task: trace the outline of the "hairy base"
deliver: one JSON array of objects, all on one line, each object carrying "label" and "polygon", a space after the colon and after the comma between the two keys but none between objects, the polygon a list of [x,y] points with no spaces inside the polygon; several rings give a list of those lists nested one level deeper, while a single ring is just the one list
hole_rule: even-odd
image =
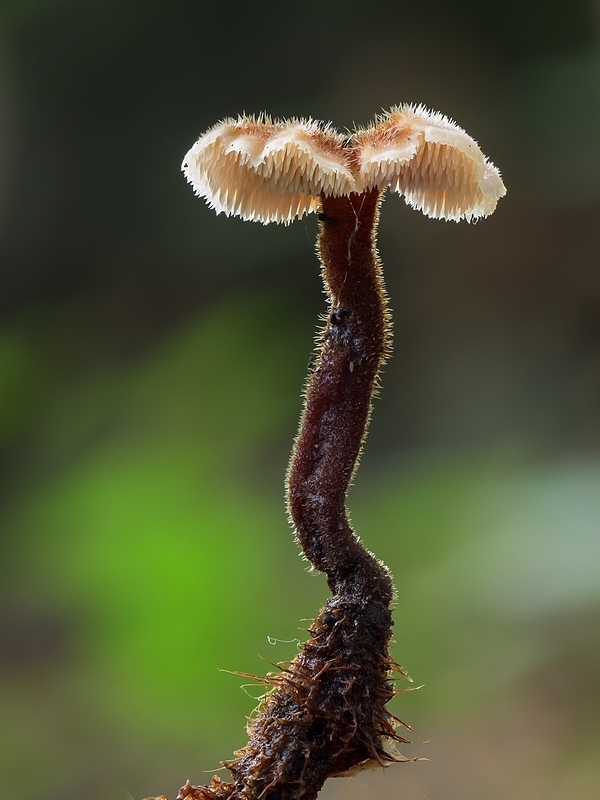
[{"label": "hairy base", "polygon": [[320,350],[305,391],[305,404],[287,478],[288,509],[302,552],[315,569],[325,572],[332,595],[309,630],[310,636],[295,658],[261,680],[271,687],[248,728],[249,742],[226,767],[232,773],[230,782],[213,776],[211,786],[194,786],[188,781],[179,793],[178,800],[314,800],[327,778],[403,760],[393,744],[407,742],[395,730],[400,721],[384,707],[395,693],[390,676],[401,669],[391,659],[388,648],[392,630],[391,605],[395,591],[388,569],[363,547],[351,528],[344,504],[348,486],[357,466],[368,423],[379,371],[388,353],[390,333],[385,291],[374,240],[381,193],[373,189],[361,195],[323,199],[318,250],[329,300],[329,315],[320,335]]},{"label": "hairy base", "polygon": [[189,782],[179,791],[178,800],[257,800],[313,800],[327,778],[403,760],[393,745],[407,741],[396,732],[399,721],[384,706],[395,693],[390,680],[391,674],[400,670],[387,653],[391,630],[391,615],[388,607],[360,596],[350,597],[331,596],[310,630],[311,637],[294,660],[266,678],[275,688],[266,695],[260,710],[249,726],[249,743],[236,753],[236,760],[226,764],[232,775],[231,783],[214,776],[211,786],[193,786]]}]

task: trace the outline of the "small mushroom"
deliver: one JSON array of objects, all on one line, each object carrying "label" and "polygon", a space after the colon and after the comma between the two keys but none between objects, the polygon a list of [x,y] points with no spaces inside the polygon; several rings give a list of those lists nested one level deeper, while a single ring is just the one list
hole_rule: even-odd
[{"label": "small mushroom", "polygon": [[182,169],[195,191],[218,212],[262,222],[288,222],[309,212],[319,213],[318,249],[329,306],[320,331],[320,352],[307,384],[301,422],[287,474],[287,501],[290,520],[306,560],[326,574],[331,595],[309,629],[310,636],[294,659],[259,681],[271,686],[248,726],[249,741],[226,766],[232,774],[230,783],[214,777],[210,786],[195,786],[187,781],[177,800],[278,800],[314,800],[327,778],[406,759],[393,746],[408,742],[397,731],[400,721],[385,708],[397,691],[391,681],[392,672],[407,677],[389,655],[394,588],[388,569],[363,547],[351,528],[345,508],[346,492],[359,462],[381,366],[390,352],[390,318],[375,238],[382,195],[387,187],[404,195],[408,203],[431,217],[471,220],[491,214],[505,190],[498,170],[484,157],[475,141],[445,116],[407,105],[389,111],[369,126],[346,137],[314,120],[274,121],[265,116],[224,120],[200,137],[185,157]]}]

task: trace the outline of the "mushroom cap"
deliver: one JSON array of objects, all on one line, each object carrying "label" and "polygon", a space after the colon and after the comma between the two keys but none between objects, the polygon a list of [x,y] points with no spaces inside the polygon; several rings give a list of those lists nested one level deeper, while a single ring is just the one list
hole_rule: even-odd
[{"label": "mushroom cap", "polygon": [[199,138],[184,158],[182,169],[197,195],[204,197],[215,211],[265,223],[275,221],[287,224],[295,218],[318,210],[322,196],[340,196],[388,186],[404,196],[409,204],[430,216],[449,220],[474,219],[491,214],[506,191],[498,170],[483,154],[476,142],[451,120],[441,114],[427,111],[423,106],[403,105],[378,118],[371,126],[344,137],[327,124],[308,119],[273,121],[268,116],[231,118],[220,122]]},{"label": "mushroom cap", "polygon": [[439,113],[429,111],[422,106],[403,105],[388,112],[367,129],[358,131],[354,136],[359,164],[359,182],[364,189],[389,185],[395,191],[403,195],[410,205],[431,217],[449,220],[474,219],[487,216],[493,212],[499,198],[505,195],[506,191],[498,170],[482,153],[476,141],[450,119]]},{"label": "mushroom cap", "polygon": [[271,121],[268,117],[241,117],[220,122],[200,137],[184,158],[182,169],[197,195],[204,197],[217,213],[234,214],[248,220],[289,223],[295,218],[318,209],[321,196],[348,194],[355,190],[354,178],[347,164],[343,137],[329,126],[312,120]]}]

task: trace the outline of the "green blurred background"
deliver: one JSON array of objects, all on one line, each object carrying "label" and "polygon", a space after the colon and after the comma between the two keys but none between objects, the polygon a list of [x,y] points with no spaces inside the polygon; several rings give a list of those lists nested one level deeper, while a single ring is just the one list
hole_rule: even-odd
[{"label": "green blurred background", "polygon": [[329,800],[593,800],[600,790],[600,5],[582,0],[401,0],[223,3],[194,0],[0,0],[0,800],[125,800],[163,792],[172,798],[187,777],[200,784],[245,741],[244,725],[261,691],[226,670],[260,673],[294,653],[307,622],[327,596],[324,579],[307,573],[288,528],[283,505],[283,476],[301,405],[300,394],[323,299],[314,247],[316,224],[312,217],[286,228],[217,217],[189,189],[179,171],[183,155],[202,131],[223,117],[244,111],[331,119],[339,129],[369,122],[380,109],[410,100],[455,117],[501,169],[509,192],[493,217],[475,226],[426,220],[393,195],[384,203],[379,241],[395,318],[395,353],[385,372],[366,451],[349,502],[356,528],[368,546],[391,566],[398,588],[394,654],[423,689],[396,698],[392,709],[416,729],[405,755],[431,759],[328,783],[322,795]]}]

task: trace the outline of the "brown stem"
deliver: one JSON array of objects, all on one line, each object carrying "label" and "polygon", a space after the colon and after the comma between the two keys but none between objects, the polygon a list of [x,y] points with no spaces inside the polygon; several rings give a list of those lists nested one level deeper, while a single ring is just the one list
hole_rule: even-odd
[{"label": "brown stem", "polygon": [[307,384],[305,405],[288,475],[288,507],[300,545],[313,566],[325,572],[333,594],[310,627],[310,636],[292,662],[279,665],[280,672],[267,675],[262,681],[272,687],[248,728],[249,742],[229,765],[231,783],[214,776],[211,786],[193,786],[188,780],[177,800],[314,800],[328,777],[404,759],[388,747],[389,742],[406,742],[396,731],[396,718],[384,707],[394,694],[389,674],[398,669],[387,652],[392,626],[390,607],[394,589],[387,568],[363,548],[349,525],[344,503],[348,486],[358,461],[368,423],[379,370],[387,354],[389,329],[383,284],[374,241],[381,193],[374,189],[363,194],[323,199],[318,247],[329,298],[329,317],[322,332],[319,356]]},{"label": "brown stem", "polygon": [[344,582],[368,581],[369,589],[389,603],[392,597],[392,585],[386,570],[363,548],[351,529],[344,505],[349,484],[357,465],[368,424],[379,371],[389,348],[390,329],[381,269],[375,245],[381,193],[374,189],[362,194],[323,199],[318,250],[321,258],[323,278],[329,301],[329,317],[321,335],[320,353],[307,385],[304,411],[288,474],[287,496],[289,512],[302,550],[314,567],[326,573],[331,591],[341,594]]}]

